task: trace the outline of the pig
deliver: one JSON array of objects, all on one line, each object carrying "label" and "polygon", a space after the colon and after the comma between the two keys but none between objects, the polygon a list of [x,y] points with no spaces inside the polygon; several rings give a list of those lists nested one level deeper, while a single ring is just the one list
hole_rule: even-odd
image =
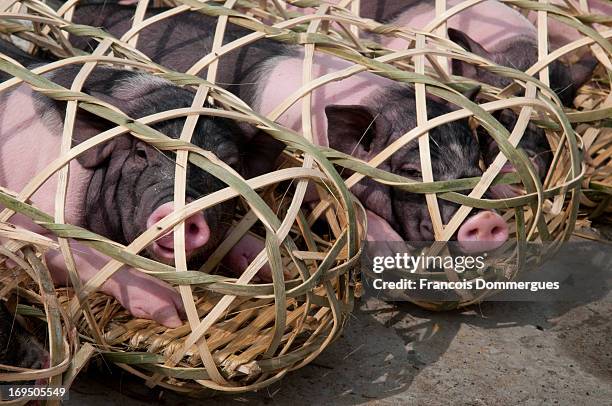
[{"label": "pig", "polygon": [[[488,0],[466,9],[448,20],[448,32],[449,38],[469,51],[489,59],[498,64],[524,71],[537,62],[537,33],[534,26],[517,11],[499,2]],[[435,16],[435,6],[432,2],[387,0],[383,2],[366,0],[361,2],[361,14],[365,17],[396,25],[420,29],[425,27]],[[559,61],[550,65],[552,89],[557,91],[564,104],[569,105],[575,96],[577,88],[582,85],[592,70],[592,64],[574,66],[571,70]],[[530,123],[519,145],[530,157],[542,182],[552,161],[552,154],[543,130]],[[458,60],[453,60],[451,67],[454,74],[467,77],[502,88],[510,84],[511,80]],[[490,165],[500,151],[497,145],[481,127],[478,132],[485,165]],[[497,117],[508,130],[512,130],[516,122],[516,116],[510,109],[495,113]],[[515,197],[519,192],[512,187],[496,186],[491,189],[491,197]],[[388,37],[378,38],[385,45],[393,49],[403,49],[408,45],[404,39]],[[446,3],[448,8],[460,4],[461,0],[451,0]],[[510,172],[515,171],[511,164],[507,163],[502,172]]]},{"label": "pig", "polygon": [[[533,24],[519,12],[497,1],[488,0],[477,4],[455,15],[448,20],[448,37],[467,50],[501,65],[525,71],[538,61],[537,32]],[[418,0],[409,1],[391,0],[379,1],[369,0],[362,0],[360,14],[364,17],[399,26],[421,29],[435,18],[435,3]],[[558,94],[564,106],[572,106],[577,90],[589,79],[596,64],[595,58],[585,57],[576,63],[568,64],[556,61],[549,65],[551,88]],[[519,145],[527,152],[540,176],[542,182],[552,161],[552,153],[545,137],[544,131],[530,123]],[[451,66],[453,74],[467,77],[502,88],[510,84],[511,80],[459,60],[453,60]],[[485,164],[490,164],[499,152],[496,143],[485,132],[479,131]],[[407,42],[403,39],[384,36],[375,38],[390,48],[398,50],[407,48]],[[492,189],[493,197],[515,197],[519,192],[513,188],[500,186]],[[509,131],[516,122],[516,116],[509,110],[497,115]],[[562,24],[552,22],[551,40],[569,36],[568,29],[563,30]],[[611,12],[610,6],[606,11],[600,1],[595,1],[593,5],[595,10]],[[463,0],[448,0],[447,8],[460,4]],[[515,170],[510,163],[504,167],[504,172],[511,172]],[[568,37],[552,48],[554,49],[570,41]]]},{"label": "pig", "polygon": [[9,311],[4,302],[0,300],[0,364],[24,368],[35,369],[39,369],[47,367],[49,362],[49,354],[36,338],[21,325],[16,319],[13,313]]},{"label": "pig", "polygon": [[[361,159],[368,159],[416,125],[414,93],[411,87],[398,85],[394,82],[370,73],[363,73],[337,83],[329,84],[315,92],[313,107],[315,143],[337,149]],[[220,83],[230,84],[229,88],[256,110],[264,115],[298,88],[302,76],[303,50],[299,47],[293,47],[265,40],[239,50],[248,60],[237,66],[221,59]],[[210,51],[216,19],[190,13],[184,13],[150,26],[141,32],[138,48],[155,61],[177,70],[186,69]],[[369,228],[384,230],[393,229],[405,241],[434,241],[433,229],[423,196],[403,192],[366,179],[352,190],[371,213]],[[431,131],[433,169],[435,180],[454,179],[480,175],[478,142],[469,129],[467,121],[463,120],[439,127]],[[481,244],[471,244],[478,249],[492,249],[500,246],[508,237],[507,225],[499,215],[490,211],[480,211],[466,221],[455,237],[467,244],[475,240]],[[130,28],[133,9],[114,5],[98,6],[80,6],[76,11],[73,20],[78,23],[103,27],[116,36],[120,36]],[[416,178],[421,177],[417,142],[404,148],[382,167],[390,172]],[[315,76],[346,68],[349,64],[335,58],[317,55],[316,59]],[[294,106],[281,116],[277,122],[297,131],[301,131],[301,114],[299,106]],[[429,104],[428,116],[433,117],[450,111],[450,107],[432,99]],[[446,223],[457,209],[457,205],[439,201],[443,219]],[[243,34],[241,29],[235,29],[230,23],[226,32],[227,40]],[[88,46],[86,41],[75,38],[71,40],[80,47]],[[164,9],[149,9],[147,13],[159,13]],[[223,69],[226,65],[233,69]]]},{"label": "pig", "polygon": [[[128,244],[153,224],[173,212],[174,175],[175,163],[172,157],[129,135],[124,135],[87,151],[71,162],[65,214],[67,223],[81,226],[123,244]],[[58,157],[66,103],[53,100],[34,91],[25,83],[11,91],[0,94],[2,101],[0,112],[0,185],[10,190],[19,191],[51,162]],[[148,74],[98,66],[84,83],[83,91],[119,108],[134,119],[167,110],[190,107],[195,93]],[[182,304],[179,294],[166,283],[131,268],[123,268],[102,286],[102,291],[113,296],[136,317],[150,318],[169,327],[181,326]],[[193,215],[185,221],[185,245],[189,264],[200,264],[222,240],[232,221],[236,201],[231,200]],[[201,116],[191,141],[196,145],[211,152],[238,171],[241,165],[241,146],[245,145],[242,132],[233,120]],[[190,164],[187,175],[187,200],[196,199],[225,187],[224,183],[206,172]],[[79,276],[86,283],[109,259],[74,241],[72,245]],[[73,136],[73,145],[78,144],[113,126],[98,117],[79,109]],[[169,233],[148,246],[145,254],[164,263],[174,264],[173,235]],[[45,212],[53,213],[57,178],[56,174],[31,197],[31,204]],[[56,283],[67,284],[66,266],[61,253],[52,250],[45,258]],[[45,75],[49,80],[68,88],[78,72],[79,67],[67,66]],[[173,119],[157,123],[152,127],[172,138],[179,138],[185,119]],[[17,213],[11,220],[15,224],[44,235],[50,233],[24,216]],[[18,59],[21,52],[3,42],[1,52]],[[252,254],[234,251],[230,254],[241,257]]]},{"label": "pig", "polygon": [[[583,34],[563,23],[549,17],[547,21],[548,23],[548,31],[550,47],[553,50],[557,49],[572,42],[583,38]],[[603,16],[612,16],[612,2],[603,0],[588,0],[589,13],[583,10],[584,14],[593,14]],[[551,0],[550,4],[563,8],[567,7],[566,2],[559,0]],[[537,12],[529,12],[528,17],[533,24],[537,24]],[[607,30],[604,25],[596,24],[592,27],[599,31]],[[592,57],[583,55],[586,49],[582,49],[583,54],[581,56],[581,60],[588,60]],[[579,5],[579,2],[574,2],[574,4]]]},{"label": "pig", "polygon": [[[202,57],[210,52],[216,19],[196,12],[188,12],[158,22],[141,31],[138,49],[158,63],[179,71],[186,71]],[[224,56],[220,60],[221,66],[231,66],[233,69],[219,69],[218,82],[244,99],[255,88],[242,78],[254,76],[249,73],[267,60],[277,55],[298,55],[299,49],[268,40],[262,40]],[[72,20],[78,23],[106,28],[112,34],[119,37],[130,29],[135,8],[107,4],[103,6],[97,5],[86,5],[78,7]],[[540,175],[540,180],[544,179],[552,160],[552,156],[543,131],[531,123],[519,146],[529,153]],[[383,21],[397,15],[397,19],[410,12],[415,7],[422,13],[427,11],[430,7],[419,2],[408,2],[387,0],[379,2],[362,1],[362,15],[371,18],[375,17]],[[491,13],[490,7],[500,8],[516,20],[515,25],[529,30],[532,34],[535,28],[522,16],[504,5],[492,5],[487,1],[483,12]],[[490,136],[481,130],[479,136],[484,147],[482,151],[486,163],[491,163],[499,151]],[[225,33],[226,42],[247,35],[248,31],[230,24]],[[512,188],[497,187],[492,189],[491,197],[507,197],[516,196],[519,192]],[[461,39],[464,46],[475,45],[468,36],[450,28],[449,33],[456,40]],[[81,49],[93,49],[94,43],[87,39],[75,37],[71,41]],[[516,121],[511,111],[504,111],[504,122],[509,130],[513,129],[508,124]],[[166,8],[147,9],[147,18],[167,10]],[[270,148],[264,148],[260,151],[278,151],[280,147],[269,141]],[[398,48],[402,45],[400,40],[390,40],[387,45]],[[467,64],[455,65],[455,69],[463,73],[467,68]],[[451,21],[459,21],[456,26],[464,26],[466,19],[456,18]],[[497,80],[494,75],[488,75],[489,81],[493,83]],[[476,31],[470,24],[466,25],[472,32]],[[207,71],[203,70],[199,75],[205,77]],[[512,171],[512,166],[508,165],[505,170]],[[525,64],[521,69],[526,69],[530,66]],[[502,195],[494,192],[504,190]],[[508,37],[507,42],[511,43],[512,37]],[[500,51],[498,60],[504,53]],[[197,51],[193,44],[198,44]],[[512,47],[514,53],[517,48]],[[491,84],[502,85],[496,82]]]},{"label": "pig", "polygon": [[[499,65],[506,66],[525,71],[538,61],[537,32],[533,24],[518,11],[496,0],[486,0],[470,7],[448,19],[448,37],[469,51],[492,61]],[[436,17],[434,1],[414,0],[361,0],[360,5],[360,15],[380,22],[413,29],[422,29]],[[567,65],[557,61],[550,64],[550,86],[559,96],[564,105],[571,107],[578,88],[587,81],[595,66],[596,62],[592,57],[575,64]],[[458,60],[452,60],[452,73],[474,79],[481,82],[502,88],[510,84],[511,80]],[[386,36],[377,38],[382,44],[392,49],[405,49],[408,44],[404,39]],[[464,2],[464,0],[447,0],[447,9]],[[337,4],[340,0],[329,0],[328,3]]]},{"label": "pig", "polygon": [[[315,143],[333,148],[365,161],[369,160],[408,131],[416,126],[414,89],[410,86],[402,85],[365,71],[338,82],[333,82],[315,90],[312,95],[313,135]],[[387,234],[391,239],[415,242],[435,240],[432,224],[423,196],[392,188],[369,179],[365,179],[352,188],[352,192],[362,203],[369,212],[368,236],[380,236],[379,230],[393,229],[396,235]],[[479,146],[465,119],[437,127],[430,131],[431,160],[434,180],[446,180],[481,176]],[[244,100],[256,110],[265,115],[300,87],[304,57],[281,55],[263,64],[246,79],[245,83],[256,83],[256,88],[243,96]],[[508,239],[508,231],[505,221],[497,214],[490,211],[478,211],[459,228],[455,236],[464,251],[479,251],[497,248]],[[402,148],[380,167],[388,172],[416,179],[422,179],[418,141],[414,140]],[[312,76],[317,77],[346,68],[351,64],[329,56],[316,54]],[[297,131],[301,130],[301,106],[298,102],[277,120],[282,124]],[[449,106],[432,98],[428,103],[428,117],[435,117],[452,111]],[[442,220],[446,224],[457,210],[457,205],[439,199]]]}]

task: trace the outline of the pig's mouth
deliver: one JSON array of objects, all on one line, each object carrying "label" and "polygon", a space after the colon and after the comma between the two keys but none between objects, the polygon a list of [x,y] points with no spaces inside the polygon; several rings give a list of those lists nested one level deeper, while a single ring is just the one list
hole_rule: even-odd
[{"label": "pig's mouth", "polygon": [[[171,232],[155,241],[149,246],[149,250],[153,257],[161,262],[173,265],[175,259],[174,240],[173,233]],[[185,244],[185,255],[188,260],[197,255],[202,251],[202,248],[190,248],[187,241]]]},{"label": "pig's mouth", "polygon": [[[524,194],[524,188],[518,185],[507,185],[503,184],[501,185],[495,185],[490,188],[490,193],[493,198],[510,198],[520,196]],[[546,165],[541,157],[540,157],[532,151],[526,150],[527,155],[529,156],[538,177],[543,181],[543,174],[545,174],[547,170]],[[506,162],[499,172],[501,174],[516,173],[517,171],[513,164],[510,162]],[[486,166],[490,166],[491,162]],[[496,152],[499,152],[498,148]]]}]

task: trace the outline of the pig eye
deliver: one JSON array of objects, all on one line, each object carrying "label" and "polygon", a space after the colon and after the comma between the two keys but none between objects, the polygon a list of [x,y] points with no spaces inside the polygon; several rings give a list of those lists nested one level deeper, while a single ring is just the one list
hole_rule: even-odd
[{"label": "pig eye", "polygon": [[135,155],[140,158],[145,159],[147,158],[147,156],[145,148],[142,146],[137,146],[135,151]]},{"label": "pig eye", "polygon": [[422,175],[420,170],[411,165],[404,165],[400,167],[400,175],[401,175],[408,178],[415,179],[421,179]]}]

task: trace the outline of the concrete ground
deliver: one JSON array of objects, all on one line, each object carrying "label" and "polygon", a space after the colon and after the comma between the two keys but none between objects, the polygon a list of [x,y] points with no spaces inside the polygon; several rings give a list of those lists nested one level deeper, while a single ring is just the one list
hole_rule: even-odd
[{"label": "concrete ground", "polygon": [[94,367],[81,377],[71,390],[68,405],[126,405],[135,406],[159,404],[171,405],[274,404],[282,405],[331,404],[350,405],[367,404],[488,405],[492,404],[509,405],[612,405],[612,294],[609,289],[612,278],[608,278],[608,283],[584,292],[578,302],[489,302],[461,311],[432,313],[405,303],[390,304],[371,298],[361,303],[348,324],[342,337],[338,340],[312,364],[291,374],[281,382],[261,392],[230,397],[220,396],[199,401],[147,390],[139,381],[121,372],[96,371]]}]

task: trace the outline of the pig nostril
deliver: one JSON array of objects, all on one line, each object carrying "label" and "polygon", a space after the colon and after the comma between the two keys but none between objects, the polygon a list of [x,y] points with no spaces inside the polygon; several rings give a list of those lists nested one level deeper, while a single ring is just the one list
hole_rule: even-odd
[{"label": "pig nostril", "polygon": [[474,228],[475,229],[471,229],[467,232],[467,236],[470,237],[476,237],[478,234],[478,229]]},{"label": "pig nostril", "polygon": [[201,248],[208,242],[210,235],[210,231],[203,215],[199,214],[193,216],[186,220],[185,226],[186,246],[186,250],[191,251]]},{"label": "pig nostril", "polygon": [[496,235],[500,233],[501,230],[500,227],[496,226],[491,230],[491,233],[492,235]]}]

